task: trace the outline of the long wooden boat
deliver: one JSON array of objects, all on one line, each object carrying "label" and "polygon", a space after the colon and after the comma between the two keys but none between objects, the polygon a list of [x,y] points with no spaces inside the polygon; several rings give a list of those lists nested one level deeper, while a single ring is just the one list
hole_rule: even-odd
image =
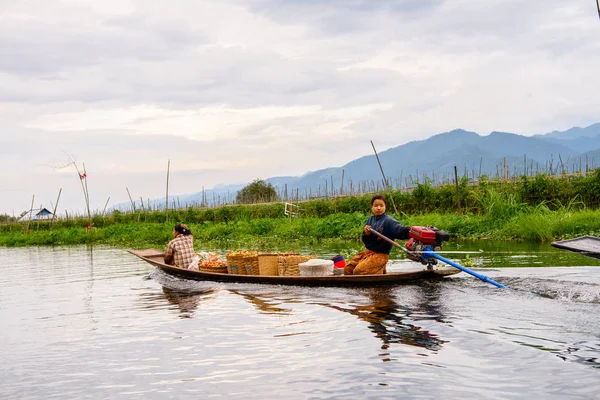
[{"label": "long wooden boat", "polygon": [[424,280],[438,279],[461,272],[459,269],[451,268],[429,270],[425,268],[418,270],[403,272],[391,272],[381,275],[340,275],[318,276],[280,276],[246,275],[207,272],[185,269],[165,264],[162,251],[154,249],[129,250],[129,252],[168,274],[183,278],[201,281],[210,281],[288,285],[311,286],[362,286],[385,285]]},{"label": "long wooden boat", "polygon": [[550,244],[554,247],[574,252],[590,257],[597,259],[600,259],[600,238],[592,236],[583,236],[577,238],[553,242]]}]

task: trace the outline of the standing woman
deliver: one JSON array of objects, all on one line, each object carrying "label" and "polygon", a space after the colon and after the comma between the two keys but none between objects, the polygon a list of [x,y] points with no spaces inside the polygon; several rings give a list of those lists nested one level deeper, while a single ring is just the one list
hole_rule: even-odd
[{"label": "standing woman", "polygon": [[380,195],[375,195],[371,201],[371,210],[373,215],[369,217],[365,224],[361,239],[367,248],[353,257],[344,268],[344,275],[386,274],[386,267],[392,247],[392,244],[371,233],[372,229],[391,239],[410,239],[409,233],[410,228],[403,225],[392,217],[386,214],[386,202],[384,197]]},{"label": "standing woman", "polygon": [[178,266],[176,267],[187,269],[188,267],[194,260],[195,253],[193,245],[193,235],[189,228],[184,224],[176,224],[173,230],[174,239],[169,242],[164,256],[164,260],[166,264]]}]

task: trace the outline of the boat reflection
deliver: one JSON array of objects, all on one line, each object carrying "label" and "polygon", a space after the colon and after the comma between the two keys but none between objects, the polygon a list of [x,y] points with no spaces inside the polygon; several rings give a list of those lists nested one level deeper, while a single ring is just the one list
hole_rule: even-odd
[{"label": "boat reflection", "polygon": [[408,307],[402,307],[395,299],[393,287],[385,287],[366,290],[365,295],[368,300],[368,304],[342,306],[338,305],[322,304],[340,311],[350,313],[366,323],[373,334],[383,342],[381,349],[387,349],[390,343],[398,343],[426,348],[437,352],[446,341],[410,321],[416,320],[410,315],[417,314],[427,316],[424,318],[440,321],[442,320],[437,304],[435,291],[436,286],[432,286],[425,291],[420,289],[419,294],[423,300]]},{"label": "boat reflection", "polygon": [[192,318],[194,315],[199,304],[204,301],[209,300],[214,298],[216,293],[218,293],[219,289],[208,289],[200,291],[196,291],[192,293],[188,292],[184,292],[163,287],[163,296],[168,302],[177,306],[180,312],[180,318]]},{"label": "boat reflection", "polygon": [[446,342],[433,333],[417,325],[414,321],[425,320],[444,322],[440,309],[439,286],[434,284],[413,285],[410,290],[410,305],[400,305],[397,299],[397,291],[406,290],[398,287],[382,287],[366,289],[356,289],[350,292],[344,289],[338,291],[325,293],[286,288],[285,294],[262,287],[247,289],[238,289],[214,288],[192,293],[163,288],[164,297],[172,304],[176,304],[181,312],[181,318],[192,318],[200,302],[214,298],[216,293],[223,290],[241,297],[250,303],[260,312],[266,314],[293,314],[292,308],[286,308],[285,303],[298,303],[313,304],[350,314],[365,322],[368,328],[382,343],[381,349],[386,350],[391,343],[396,343],[425,348],[436,352]]}]

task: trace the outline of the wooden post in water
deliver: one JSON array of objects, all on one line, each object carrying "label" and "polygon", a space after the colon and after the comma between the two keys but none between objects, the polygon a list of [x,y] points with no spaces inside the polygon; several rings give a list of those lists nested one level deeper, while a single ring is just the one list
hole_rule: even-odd
[{"label": "wooden post in water", "polygon": [[392,203],[395,213],[395,214],[399,214],[394,201],[392,194],[391,189],[389,186],[386,178],[381,164],[376,150],[374,145],[372,141],[370,141],[372,145],[378,163],[383,177],[383,182],[389,193],[390,199]]},{"label": "wooden post in water", "polygon": [[168,161],[167,173],[166,180],[166,191],[165,210],[166,222],[168,222],[168,190],[169,182],[170,162],[170,158]]},{"label": "wooden post in water", "polygon": [[462,212],[460,198],[460,194],[458,181],[457,168],[455,164],[454,168],[455,182],[457,196],[458,214],[461,214]]}]

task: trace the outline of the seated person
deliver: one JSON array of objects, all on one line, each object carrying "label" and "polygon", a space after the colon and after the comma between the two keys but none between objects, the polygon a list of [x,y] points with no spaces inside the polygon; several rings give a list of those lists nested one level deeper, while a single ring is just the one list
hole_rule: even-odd
[{"label": "seated person", "polygon": [[347,264],[344,269],[344,275],[386,274],[386,266],[393,245],[370,232],[374,230],[391,239],[410,239],[409,233],[410,228],[403,225],[386,213],[386,202],[384,197],[380,195],[375,195],[371,201],[371,210],[373,215],[368,218],[361,237],[366,249],[353,257]]},{"label": "seated person", "polygon": [[193,235],[189,228],[184,224],[176,224],[173,230],[174,239],[170,241],[164,254],[164,260],[166,264],[177,266],[177,267],[187,269],[191,263],[195,261],[195,255],[193,243]]}]

